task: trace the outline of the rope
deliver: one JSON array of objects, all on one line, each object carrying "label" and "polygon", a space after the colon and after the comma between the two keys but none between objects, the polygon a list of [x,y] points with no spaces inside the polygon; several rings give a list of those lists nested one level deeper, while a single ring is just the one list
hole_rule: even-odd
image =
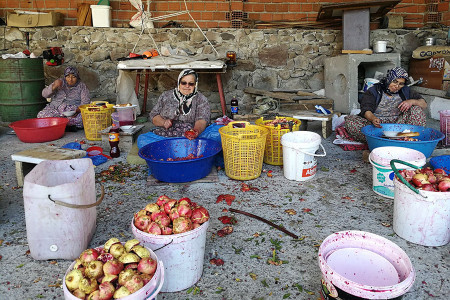
[{"label": "rope", "polygon": [[[186,0],[183,0],[186,10],[165,15],[151,18],[148,18],[147,14],[143,14],[141,15],[145,16],[141,19],[142,21],[142,29],[136,42],[133,48],[132,54],[135,50],[137,45],[140,40],[143,33],[145,29],[151,29],[146,27],[146,23],[143,21],[155,21],[164,19],[179,15],[188,14],[188,15],[191,19],[215,52],[218,57],[219,53],[211,42],[207,37],[201,28],[196,21],[192,16],[189,11],[187,5]],[[161,53],[160,50],[155,41],[150,30],[148,30],[148,33],[158,53]],[[163,55],[160,55],[163,61],[164,65],[167,65]],[[148,0],[147,5],[148,5],[147,10],[148,12],[149,6]],[[142,6],[141,11],[143,13],[143,8]]]}]

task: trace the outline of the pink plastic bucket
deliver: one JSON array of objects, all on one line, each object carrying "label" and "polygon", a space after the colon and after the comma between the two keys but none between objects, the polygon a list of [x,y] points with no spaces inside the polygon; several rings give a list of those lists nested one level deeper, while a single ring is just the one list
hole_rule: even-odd
[{"label": "pink plastic bucket", "polygon": [[[150,252],[150,257],[157,261],[157,268],[154,275],[150,281],[143,287],[134,293],[128,296],[119,299],[126,300],[135,300],[148,299],[152,300],[156,298],[162,287],[164,283],[164,266],[162,261],[158,259],[155,253],[151,250],[147,248]],[[69,300],[80,300],[76,297],[68,290],[64,280],[63,282],[64,299]],[[64,278],[65,279],[67,275],[73,268],[76,263],[75,260],[70,266],[66,272]]]},{"label": "pink plastic bucket", "polygon": [[154,235],[143,232],[134,226],[133,218],[131,222],[132,231],[135,237],[140,243],[156,252],[158,256],[164,263],[166,279],[161,289],[162,292],[174,292],[183,290],[188,288],[195,284],[201,277],[203,270],[203,265],[206,242],[206,233],[209,225],[209,221],[203,224],[199,227],[193,230],[184,233],[168,235]]},{"label": "pink plastic bucket", "polygon": [[371,233],[359,231],[341,231],[328,236],[322,243],[319,249],[318,259],[322,275],[322,298],[327,299],[391,299],[403,296],[413,285],[415,278],[415,272],[408,256],[401,248],[394,243],[380,236]]}]

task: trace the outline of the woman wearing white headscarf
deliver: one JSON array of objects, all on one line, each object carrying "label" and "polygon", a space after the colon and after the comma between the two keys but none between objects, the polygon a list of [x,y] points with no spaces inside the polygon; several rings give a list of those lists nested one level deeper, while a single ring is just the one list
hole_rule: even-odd
[{"label": "woman wearing white headscarf", "polygon": [[157,135],[165,137],[178,137],[185,136],[191,140],[199,136],[209,124],[211,114],[209,104],[207,99],[202,93],[198,91],[198,75],[193,69],[185,69],[179,74],[176,88],[162,93],[157,103],[149,114],[150,119],[157,128],[152,132]]},{"label": "woman wearing white headscarf", "polygon": [[424,111],[428,105],[420,94],[414,92],[405,84],[409,74],[402,67],[395,67],[387,72],[387,75],[379,82],[370,87],[365,93],[359,102],[361,111],[359,115],[351,115],[346,117],[344,125],[347,132],[355,141],[366,142],[365,135],[360,131],[364,127],[371,124],[380,128],[382,123],[393,123],[426,126],[426,115]]}]

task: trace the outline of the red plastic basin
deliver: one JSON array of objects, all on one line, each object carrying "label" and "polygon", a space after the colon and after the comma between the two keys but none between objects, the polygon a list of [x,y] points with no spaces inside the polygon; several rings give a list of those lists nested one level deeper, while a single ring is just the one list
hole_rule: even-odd
[{"label": "red plastic basin", "polygon": [[39,143],[46,142],[59,139],[64,135],[65,129],[67,124],[69,120],[66,118],[52,117],[47,118],[39,118],[27,119],[14,122],[9,125],[15,132],[17,136],[22,142],[29,143]]}]

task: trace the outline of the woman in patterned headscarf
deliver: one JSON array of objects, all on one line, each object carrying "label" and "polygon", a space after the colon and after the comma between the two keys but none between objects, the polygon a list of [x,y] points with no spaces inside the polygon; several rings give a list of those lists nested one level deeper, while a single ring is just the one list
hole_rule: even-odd
[{"label": "woman in patterned headscarf", "polygon": [[350,136],[357,141],[366,142],[365,137],[361,130],[364,126],[372,124],[377,127],[381,127],[381,123],[391,123],[408,124],[422,126],[426,126],[426,115],[424,111],[428,105],[420,94],[413,92],[406,84],[408,77],[408,73],[403,68],[395,67],[387,72],[387,75],[378,83],[376,83],[367,90],[359,101],[361,112],[357,115],[346,116],[344,125],[346,130]]},{"label": "woman in patterned headscarf", "polygon": [[167,91],[161,94],[157,103],[149,114],[150,119],[157,128],[152,132],[157,135],[165,137],[178,137],[185,136],[191,140],[199,136],[209,124],[211,112],[207,98],[197,90],[198,86],[198,75],[193,69],[185,69],[178,75],[177,87],[172,90]]},{"label": "woman in patterned headscarf", "polygon": [[63,113],[67,111],[75,111],[74,115],[67,118],[69,119],[68,128],[83,128],[82,120],[79,106],[81,105],[90,103],[90,96],[89,91],[85,83],[81,81],[78,70],[74,67],[69,66],[65,69],[63,77],[56,80],[42,91],[42,96],[45,98],[51,98],[51,102],[41,111],[37,115],[38,118],[51,117],[66,117]]}]

